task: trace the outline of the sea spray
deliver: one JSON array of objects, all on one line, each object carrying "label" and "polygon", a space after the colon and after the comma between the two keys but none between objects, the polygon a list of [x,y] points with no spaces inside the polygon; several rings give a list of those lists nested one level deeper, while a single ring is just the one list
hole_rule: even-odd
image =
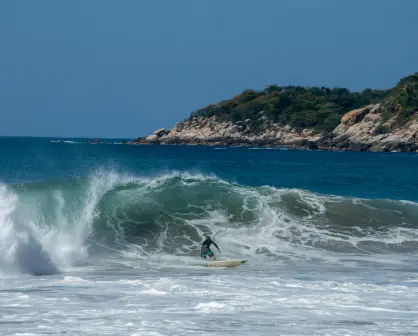
[{"label": "sea spray", "polygon": [[108,191],[130,179],[126,177],[110,172],[104,173],[100,171],[92,175],[86,186],[77,190],[75,199],[73,194],[74,190],[57,189],[57,184],[50,188],[41,187],[39,191],[31,189],[28,193],[25,188],[18,188],[24,201],[20,203],[18,193],[12,191],[5,185],[0,185],[0,251],[3,256],[1,266],[3,272],[18,272],[34,274],[53,274],[82,263],[88,258],[88,241],[92,232],[92,225],[97,213],[97,204]]},{"label": "sea spray", "polygon": [[0,265],[3,271],[10,272],[20,272],[34,274],[52,274],[58,272],[58,267],[52,260],[42,243],[42,239],[45,234],[42,229],[36,226],[30,221],[25,219],[20,212],[18,198],[15,194],[8,190],[5,185],[0,185],[0,253],[2,257]]}]

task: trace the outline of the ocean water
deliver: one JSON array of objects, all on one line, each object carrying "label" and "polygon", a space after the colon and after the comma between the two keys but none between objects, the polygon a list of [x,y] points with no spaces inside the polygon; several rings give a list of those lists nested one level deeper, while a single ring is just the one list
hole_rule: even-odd
[{"label": "ocean water", "polygon": [[[60,142],[45,138],[0,138],[0,335],[311,335],[416,335],[418,327],[418,153],[374,153],[303,151],[276,149],[179,146],[143,146],[123,145],[116,141],[105,144],[86,144],[84,140],[73,139]],[[208,268],[200,258],[200,243],[209,232],[223,253],[214,251],[219,259],[249,259],[247,263],[234,269]]]}]

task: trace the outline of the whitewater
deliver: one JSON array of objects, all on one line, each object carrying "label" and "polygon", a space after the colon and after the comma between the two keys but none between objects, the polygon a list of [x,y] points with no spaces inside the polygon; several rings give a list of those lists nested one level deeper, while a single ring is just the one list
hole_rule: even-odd
[{"label": "whitewater", "polygon": [[[0,138],[0,335],[183,335],[188,334],[215,335],[412,335],[418,330],[418,223],[418,182],[415,171],[418,155],[395,153],[339,153],[241,148],[220,148],[169,146],[88,145],[73,139],[60,143],[50,139]],[[219,246],[222,253],[216,253],[219,260],[248,259],[248,263],[232,269],[214,269],[205,267],[200,257],[200,244],[208,233]]]}]

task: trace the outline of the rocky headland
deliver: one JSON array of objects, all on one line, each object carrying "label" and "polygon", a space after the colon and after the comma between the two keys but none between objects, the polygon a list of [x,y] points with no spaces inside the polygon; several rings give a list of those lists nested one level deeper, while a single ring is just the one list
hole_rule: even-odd
[{"label": "rocky headland", "polygon": [[[369,91],[358,94],[345,91],[332,92],[325,88],[315,91],[311,88],[298,88],[297,92],[294,87],[277,87],[275,91],[271,87],[261,92],[252,91],[250,100],[246,91],[230,100],[198,110],[187,120],[178,123],[171,129],[158,129],[151,135],[132,140],[129,144],[148,144],[234,146],[254,146],[287,147],[309,149],[372,151],[418,151],[418,73],[401,80],[395,88],[385,91]],[[358,105],[365,101],[373,103],[347,111],[348,107]],[[301,97],[306,100],[301,102]]]}]

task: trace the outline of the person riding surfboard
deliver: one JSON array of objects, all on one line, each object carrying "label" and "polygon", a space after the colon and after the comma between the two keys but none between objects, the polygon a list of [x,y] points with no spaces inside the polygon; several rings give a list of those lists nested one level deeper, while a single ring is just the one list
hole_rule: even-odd
[{"label": "person riding surfboard", "polygon": [[201,257],[202,259],[206,259],[207,255],[213,261],[217,260],[216,259],[216,257],[210,248],[211,244],[213,244],[218,250],[220,254],[221,252],[217,244],[213,241],[209,235],[208,235],[204,241],[202,242],[201,251]]}]

